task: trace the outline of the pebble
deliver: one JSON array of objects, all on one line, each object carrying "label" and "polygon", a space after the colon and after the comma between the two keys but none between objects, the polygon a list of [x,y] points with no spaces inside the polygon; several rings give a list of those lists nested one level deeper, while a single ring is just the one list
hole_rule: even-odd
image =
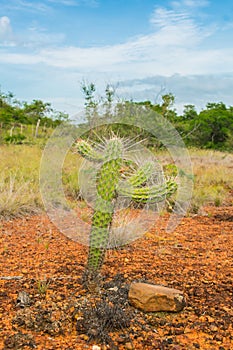
[{"label": "pebble", "polygon": [[89,338],[86,334],[82,334],[81,333],[80,338],[87,341]]},{"label": "pebble", "polygon": [[214,332],[217,332],[218,331],[218,327],[215,325],[210,325],[210,330]]}]

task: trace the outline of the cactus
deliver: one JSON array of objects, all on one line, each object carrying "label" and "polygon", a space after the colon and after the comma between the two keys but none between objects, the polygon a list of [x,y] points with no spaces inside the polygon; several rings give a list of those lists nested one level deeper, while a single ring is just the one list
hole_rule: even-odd
[{"label": "cactus", "polygon": [[96,181],[96,187],[97,193],[92,220],[92,224],[89,242],[89,250],[87,266],[87,273],[90,280],[94,280],[98,275],[104,261],[105,254],[114,213],[114,203],[118,195],[126,197],[130,197],[131,200],[138,203],[153,203],[162,201],[176,191],[177,185],[173,180],[168,180],[162,185],[145,186],[149,179],[154,175],[155,169],[154,165],[152,161],[147,162],[126,179],[122,179],[122,168],[127,167],[131,161],[124,159],[124,140],[117,137],[113,137],[105,141],[105,147],[99,151],[95,150],[89,143],[83,140],[78,140],[76,143],[77,152],[83,157],[90,161],[100,163]]}]

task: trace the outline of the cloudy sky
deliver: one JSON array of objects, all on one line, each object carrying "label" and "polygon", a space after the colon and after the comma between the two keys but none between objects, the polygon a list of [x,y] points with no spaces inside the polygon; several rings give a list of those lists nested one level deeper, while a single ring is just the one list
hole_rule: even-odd
[{"label": "cloudy sky", "polygon": [[175,1],[159,0],[8,0],[0,0],[0,85],[3,92],[12,91],[20,100],[42,99],[51,103],[56,109],[74,114],[82,109],[83,101],[80,85],[83,80],[95,83],[101,95],[106,83],[117,84],[117,96],[141,100],[148,99],[157,103],[161,94],[171,92],[175,95],[177,111],[182,111],[183,104],[195,104],[199,109],[204,107],[207,102],[222,101],[228,105],[233,105],[233,0],[179,0]]}]

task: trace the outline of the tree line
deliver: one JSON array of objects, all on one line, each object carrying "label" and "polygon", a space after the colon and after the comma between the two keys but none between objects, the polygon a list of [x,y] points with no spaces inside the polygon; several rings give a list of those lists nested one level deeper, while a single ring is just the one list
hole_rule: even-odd
[{"label": "tree line", "polygon": [[[178,114],[174,107],[175,103],[175,97],[172,93],[168,93],[161,96],[161,101],[158,103],[154,103],[148,100],[140,102],[118,100],[116,104],[120,107],[125,106],[126,116],[127,120],[127,109],[130,114],[130,105],[136,105],[145,107],[161,115],[173,125],[179,133],[187,146],[210,149],[233,151],[233,106],[227,106],[222,102],[208,102],[205,107],[199,112],[197,112],[196,106],[191,104],[185,105],[182,114]],[[113,104],[115,95],[115,89],[109,85],[106,86],[105,92],[105,96],[97,99],[96,88],[93,83],[89,84],[83,83],[82,90],[85,98],[86,120],[90,123],[95,117],[97,108],[100,103],[104,106],[107,112],[111,110],[111,105]],[[124,134],[124,127],[121,127],[121,133]],[[152,142],[156,143],[156,142],[152,136]],[[131,118],[131,122],[133,125],[133,121]],[[127,132],[129,132],[129,128],[127,128]],[[134,132],[132,129],[130,132]]]},{"label": "tree line", "polygon": [[46,124],[50,127],[53,127],[57,125],[62,121],[68,119],[68,114],[63,113],[57,111],[52,108],[51,103],[40,100],[35,99],[30,103],[16,99],[12,92],[5,93],[0,91],[0,123],[6,125],[15,123],[16,124],[37,124],[38,120],[40,120],[42,125]]},{"label": "tree line", "polygon": [[[135,123],[130,115],[130,106],[140,106],[161,115],[175,127],[183,139],[187,146],[233,151],[233,106],[227,106],[222,102],[214,103],[208,102],[204,108],[198,113],[195,105],[189,104],[184,106],[183,113],[178,114],[175,108],[175,96],[171,93],[163,94],[159,103],[154,103],[148,100],[139,102],[122,100],[116,98],[115,89],[109,83],[106,87],[104,96],[98,98],[95,84],[91,83],[82,83],[81,87],[84,97],[84,105],[86,121],[90,126],[94,125],[95,119],[99,117],[98,110],[99,106],[102,106],[106,115],[111,115],[111,110],[113,105],[117,106],[118,110],[124,111],[126,119],[130,119],[131,124]],[[15,98],[14,94],[10,92],[4,93],[0,91],[0,130],[11,130],[14,126],[18,127],[27,125],[32,125],[35,129],[35,134],[38,125],[52,129],[64,121],[70,121],[69,115],[53,109],[50,103],[39,100],[34,100],[30,103],[24,101],[20,101]],[[129,128],[123,125],[119,126],[115,126],[116,131],[125,137],[129,132]],[[154,137],[146,135],[150,140],[150,144],[159,146]],[[134,134],[138,132],[137,128],[131,128],[130,133]],[[8,133],[7,138],[14,137]]]},{"label": "tree line", "polygon": [[69,119],[69,115],[52,109],[51,103],[35,99],[30,103],[16,99],[12,92],[5,93],[0,90],[0,136],[1,142],[16,143],[20,144],[26,140],[30,136],[38,137],[39,126],[43,128],[42,136],[44,137],[49,129],[53,128],[60,124],[61,122]]}]

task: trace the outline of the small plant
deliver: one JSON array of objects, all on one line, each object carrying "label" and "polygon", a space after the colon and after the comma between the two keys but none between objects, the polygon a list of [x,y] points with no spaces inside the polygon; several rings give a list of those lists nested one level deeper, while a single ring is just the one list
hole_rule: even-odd
[{"label": "small plant", "polygon": [[44,244],[44,246],[46,250],[47,251],[48,251],[50,244],[49,240],[48,242],[47,240]]},{"label": "small plant", "polygon": [[221,198],[217,195],[214,200],[214,203],[216,207],[219,207],[220,206],[222,202]]},{"label": "small plant", "polygon": [[50,283],[47,279],[47,278],[42,279],[44,280],[38,280],[37,283],[37,287],[39,294],[44,295],[45,295],[48,289]]},{"label": "small plant", "polygon": [[7,255],[9,251],[8,245],[4,244],[3,248],[2,255]]},{"label": "small plant", "polygon": [[[137,168],[136,164],[125,157],[125,147],[126,142],[122,139],[117,137],[113,137],[105,140],[103,145],[98,149],[93,148],[87,141],[81,140],[77,140],[76,147],[78,153],[88,160],[99,164],[96,180],[96,197],[92,219],[92,224],[89,242],[89,251],[86,271],[87,277],[87,283],[94,282],[97,278],[103,263],[109,239],[113,217],[116,209],[115,205],[117,196],[121,196],[125,198],[130,198],[132,202],[141,204],[161,202],[175,192],[177,188],[177,184],[172,180],[166,180],[161,184],[157,184],[147,185],[148,180],[155,174],[155,164],[151,161],[146,161],[142,166]],[[122,176],[128,172],[128,176]]]},{"label": "small plant", "polygon": [[9,135],[4,138],[5,142],[7,143],[18,144],[22,144],[23,142],[26,138],[26,136],[25,135],[17,134],[16,135],[12,135],[12,136]]},{"label": "small plant", "polygon": [[22,177],[17,174],[19,173],[9,173],[5,172],[0,175],[0,218],[2,217],[7,218],[35,212],[39,210],[36,207],[37,196],[36,191],[34,191],[35,187],[31,185],[30,181],[26,180]]}]

